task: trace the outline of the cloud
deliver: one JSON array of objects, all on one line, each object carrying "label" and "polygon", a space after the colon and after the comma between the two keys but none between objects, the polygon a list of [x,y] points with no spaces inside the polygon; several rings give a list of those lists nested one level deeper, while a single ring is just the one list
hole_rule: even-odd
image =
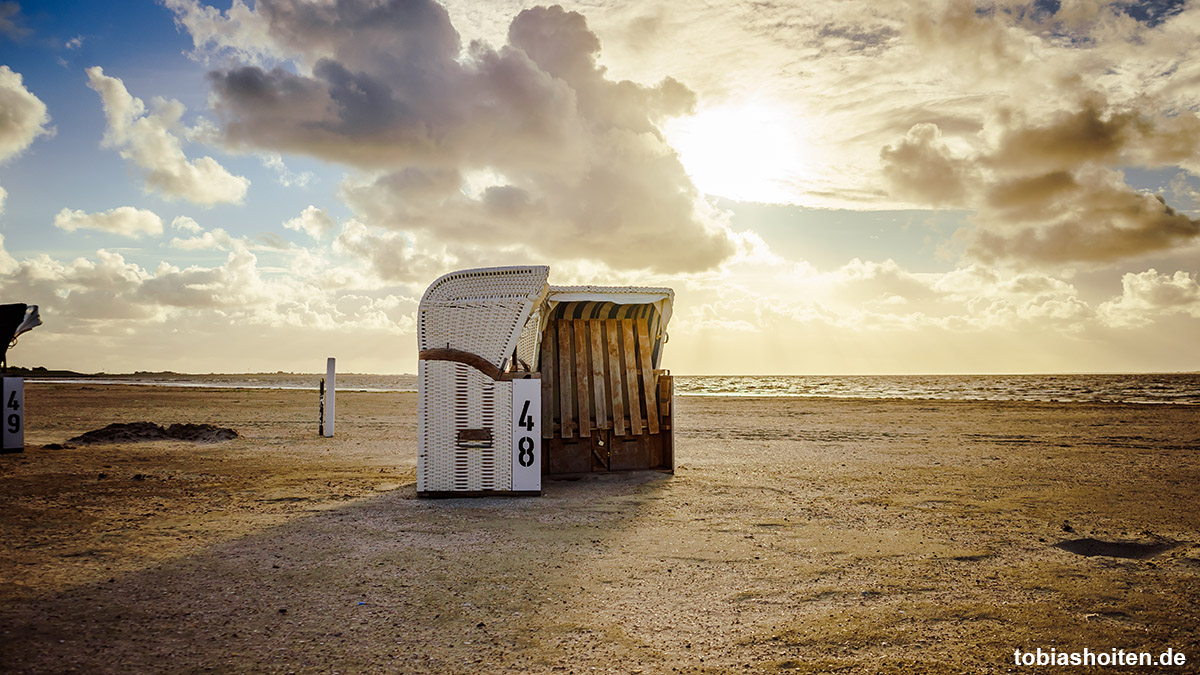
[{"label": "cloud", "polygon": [[1189,111],[1167,116],[1112,104],[1094,92],[1083,93],[1076,108],[1056,111],[1042,117],[1002,108],[985,126],[974,149],[953,153],[935,125],[915,124],[904,140],[881,151],[884,172],[895,195],[925,205],[973,209],[979,227],[966,235],[968,256],[991,262],[1003,260],[1037,264],[1107,264],[1185,245],[1200,236],[1200,222],[1168,205],[1163,195],[1145,194],[1128,185],[1122,172],[1108,166],[1129,165],[1153,168],[1188,164],[1200,151],[1200,118]]},{"label": "cloud", "polygon": [[948,91],[936,105],[952,101],[957,116],[978,122],[975,128],[930,107],[926,119],[913,119],[903,137],[881,144],[879,169],[891,196],[921,207],[971,209],[974,228],[958,235],[970,260],[1019,265],[1059,265],[1106,266],[1186,246],[1200,235],[1200,224],[1178,210],[1189,208],[1185,185],[1159,196],[1147,195],[1125,179],[1126,168],[1161,169],[1175,167],[1200,176],[1200,122],[1191,88],[1200,75],[1192,64],[1200,54],[1194,41],[1197,9],[1174,6],[1144,11],[1126,3],[979,3],[952,0],[913,4],[900,49],[912,49],[912,75],[898,75],[919,91],[923,81],[938,82]]},{"label": "cloud", "polygon": [[[651,86],[610,79],[598,62],[600,43],[581,15],[558,7],[523,10],[510,24],[506,44],[497,49],[476,41],[464,48],[444,8],[429,0],[373,2],[346,0],[330,5],[280,0],[263,0],[250,10],[221,14],[181,0],[170,5],[198,45],[226,51],[244,63],[210,73],[213,102],[226,144],[238,149],[305,154],[360,169],[343,187],[343,194],[364,226],[406,232],[409,237],[452,247],[516,246],[541,258],[592,259],[623,269],[696,270],[713,267],[734,249],[721,217],[704,203],[659,129],[666,119],[693,110],[695,93],[671,77]],[[474,192],[467,181],[483,173],[494,181]],[[291,59],[295,67],[263,65],[268,56]],[[259,26],[246,34],[233,24]],[[254,34],[253,46],[235,36]]]},{"label": "cloud", "polygon": [[197,234],[203,232],[203,229],[193,218],[186,216],[178,216],[172,220],[171,227],[188,233]]},{"label": "cloud", "polygon": [[1179,204],[1182,209],[1193,211],[1200,209],[1200,190],[1197,190],[1189,180],[1188,174],[1184,172],[1179,172],[1171,180],[1168,188],[1170,196]]},{"label": "cloud", "polygon": [[1101,305],[1100,311],[1110,324],[1119,327],[1132,327],[1149,325],[1158,317],[1174,314],[1186,315],[1195,318],[1200,318],[1200,284],[1193,274],[1178,270],[1173,275],[1161,274],[1152,268],[1145,272],[1124,274],[1122,278],[1122,295]]},{"label": "cloud", "polygon": [[0,111],[4,111],[0,116],[0,162],[17,156],[32,144],[37,137],[42,135],[53,134],[53,130],[47,127],[50,121],[46,106],[40,99],[25,88],[21,74],[13,71],[6,65],[0,65]]},{"label": "cloud", "polygon": [[212,158],[207,156],[189,161],[183,151],[179,135],[189,133],[180,122],[185,109],[179,101],[156,98],[152,102],[152,109],[148,112],[142,100],[131,96],[120,79],[104,75],[100,66],[87,69],[89,87],[95,90],[101,97],[108,123],[103,146],[119,149],[121,155],[144,171],[147,186],[160,191],[168,198],[181,198],[196,204],[208,206],[221,203],[241,203],[251,182],[244,177],[233,175]]},{"label": "cloud", "polygon": [[1000,171],[1042,172],[1069,169],[1087,163],[1136,165],[1150,167],[1170,166],[1191,161],[1200,145],[1200,118],[1194,112],[1182,111],[1166,114],[1138,108],[1138,104],[1113,105],[1107,97],[1095,91],[1084,91],[1072,108],[1057,110],[1044,117],[1034,116],[1019,110],[1001,109],[995,126],[997,137],[986,161]]},{"label": "cloud", "polygon": [[[296,338],[295,329],[302,326],[304,333],[328,331],[339,339],[346,330],[371,330],[393,336],[413,332],[416,301],[412,295],[374,291],[352,285],[357,278],[333,267],[318,257],[301,254],[286,274],[264,268],[242,240],[230,239],[228,257],[219,265],[181,267],[164,262],[151,270],[125,260],[119,253],[100,249],[95,255],[62,262],[44,254],[18,261],[5,251],[0,237],[0,293],[41,305],[44,316],[54,316],[57,339],[108,337],[110,343],[137,344],[142,334],[177,344],[182,338],[173,331],[185,323],[207,334],[228,332],[249,324],[277,331],[275,339],[284,343],[288,334]],[[330,284],[331,275],[348,283]],[[228,236],[219,229],[212,231],[218,238]],[[253,357],[261,360],[266,352],[260,352]]]},{"label": "cloud", "polygon": [[25,36],[29,31],[25,28],[21,26],[18,20],[20,13],[20,3],[11,1],[0,2],[0,36],[13,40],[17,40]]},{"label": "cloud", "polygon": [[55,227],[70,232],[82,229],[91,229],[134,238],[139,238],[145,235],[157,235],[163,233],[163,224],[161,218],[151,211],[122,206],[100,213],[87,213],[81,210],[62,209],[55,217],[54,222]]},{"label": "cloud", "polygon": [[301,215],[283,223],[285,228],[306,233],[315,240],[322,240],[336,225],[334,219],[324,210],[310,205],[302,211]]},{"label": "cloud", "polygon": [[1162,196],[1137,192],[1125,184],[1121,173],[1102,169],[1086,168],[1073,174],[1055,173],[1018,183],[992,187],[990,202],[980,212],[988,225],[972,234],[969,253],[983,260],[1013,259],[1055,264],[1065,262],[1110,262],[1180,246],[1200,236],[1200,223],[1166,204]]},{"label": "cloud", "polygon": [[177,27],[186,30],[192,38],[194,47],[193,55],[202,59],[207,51],[230,52],[243,59],[257,63],[270,56],[273,44],[269,34],[267,23],[241,0],[233,0],[229,9],[223,13],[214,7],[203,5],[195,0],[162,0],[162,4],[174,13]]},{"label": "cloud", "polygon": [[185,238],[173,237],[169,244],[173,248],[184,250],[231,250],[237,245],[234,238],[222,228],[215,228],[210,231],[204,231],[193,237]]},{"label": "cloud", "polygon": [[904,139],[897,144],[884,147],[880,155],[884,175],[890,182],[897,196],[917,202],[938,206],[957,206],[962,204],[966,196],[967,184],[973,169],[969,161],[953,156],[949,148],[941,139],[941,132],[937,125],[929,123],[919,123],[911,127]]},{"label": "cloud", "polygon": [[119,254],[100,249],[93,259],[79,258],[65,264],[44,254],[20,261],[12,260],[6,275],[0,282],[0,290],[6,297],[18,297],[27,303],[41,305],[43,317],[55,317],[54,332],[61,332],[69,326],[113,326],[129,320],[153,320],[154,309],[132,300],[127,294],[138,287],[148,276],[143,270],[126,262]]},{"label": "cloud", "polygon": [[262,156],[263,165],[275,171],[277,175],[277,182],[285,187],[296,187],[305,188],[315,180],[315,175],[311,172],[306,171],[298,173],[291,171],[283,161],[282,157],[277,153],[267,153]]},{"label": "cloud", "polygon": [[1023,31],[1009,25],[1000,17],[984,12],[971,0],[952,0],[939,6],[927,6],[911,13],[907,32],[918,47],[927,52],[948,52],[956,58],[946,62],[956,68],[966,69],[974,75],[992,76],[1009,74],[1024,64],[1029,51],[1024,39]]},{"label": "cloud", "polygon": [[342,230],[332,243],[332,249],[335,253],[366,262],[377,277],[386,282],[406,282],[413,283],[436,278],[440,272],[453,267],[471,267],[476,265],[455,263],[455,258],[444,251],[438,252],[418,250],[404,233],[370,227],[354,219],[350,219],[343,224]]}]

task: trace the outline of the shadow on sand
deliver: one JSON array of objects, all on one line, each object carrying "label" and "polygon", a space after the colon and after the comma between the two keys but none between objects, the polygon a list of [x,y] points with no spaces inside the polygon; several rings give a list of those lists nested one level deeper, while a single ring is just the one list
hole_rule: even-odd
[{"label": "shadow on sand", "polygon": [[547,655],[539,646],[539,631],[556,621],[556,612],[589,585],[588,555],[609,545],[621,531],[634,525],[670,485],[670,476],[651,472],[549,484],[543,499],[484,499],[416,500],[414,485],[331,510],[316,512],[263,532],[219,544],[204,552],[108,580],[0,607],[0,672],[145,672],[442,671],[510,668],[540,670],[564,655]]}]

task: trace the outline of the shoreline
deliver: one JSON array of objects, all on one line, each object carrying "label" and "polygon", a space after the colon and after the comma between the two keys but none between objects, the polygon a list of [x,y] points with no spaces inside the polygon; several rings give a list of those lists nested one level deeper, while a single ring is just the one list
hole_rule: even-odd
[{"label": "shoreline", "polygon": [[[1025,403],[1044,403],[1069,405],[1088,404],[1200,406],[1200,400],[1194,402],[1166,400],[1133,400],[1049,398],[922,396],[843,395],[792,393],[696,392],[681,392],[676,390],[675,397],[694,398],[738,399],[742,398],[775,400],[780,399],[861,400],[876,400],[906,402]],[[251,390],[265,390],[319,392],[319,384],[310,386],[286,385],[145,381],[102,379],[77,379],[26,377],[26,382],[56,385],[155,387],[230,391]],[[417,388],[400,388],[345,386],[339,385],[336,391],[341,392],[396,394],[400,393],[417,394]]]}]

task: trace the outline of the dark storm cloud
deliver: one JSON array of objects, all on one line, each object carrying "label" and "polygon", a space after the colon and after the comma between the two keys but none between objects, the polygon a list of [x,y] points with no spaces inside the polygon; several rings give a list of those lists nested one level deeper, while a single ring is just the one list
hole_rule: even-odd
[{"label": "dark storm cloud", "polygon": [[1138,193],[1121,184],[1100,177],[1094,183],[1073,186],[1058,197],[1052,195],[1041,203],[1051,207],[1044,217],[1046,221],[1035,226],[1010,229],[995,227],[980,230],[975,235],[972,252],[982,260],[1011,259],[1055,263],[1074,261],[1102,262],[1171,248],[1185,243],[1200,235],[1200,221],[1194,220],[1166,205],[1161,196]]},{"label": "dark storm cloud", "polygon": [[[582,15],[557,7],[525,9],[511,23],[506,44],[497,49],[477,42],[464,49],[443,7],[427,0],[341,0],[327,4],[266,0],[255,6],[277,48],[311,69],[242,65],[210,73],[214,103],[227,143],[245,149],[306,153],[374,173],[348,182],[342,192],[367,224],[423,233],[433,239],[484,244],[519,241],[542,255],[600,260],[615,267],[684,271],[710,268],[733,252],[729,235],[705,215],[697,193],[659,128],[665,119],[692,111],[696,95],[671,77],[651,86],[609,79],[597,60],[601,45]],[[493,182],[471,191],[465,181],[480,173]]]},{"label": "dark storm cloud", "polygon": [[1140,110],[1113,106],[1091,92],[1073,109],[1058,111],[1043,119],[1031,120],[1009,110],[995,116],[984,131],[994,138],[981,153],[955,154],[942,139],[935,124],[916,124],[903,140],[882,150],[883,171],[896,195],[916,202],[939,206],[975,209],[980,226],[969,237],[968,254],[983,260],[1029,261],[1039,263],[1108,262],[1183,245],[1200,235],[1198,223],[1169,206],[1162,197],[1139,192],[1125,183],[1122,173],[1105,167],[1129,164],[1154,167],[1167,166],[1193,158],[1200,147],[1200,122],[1193,113],[1154,116]]}]

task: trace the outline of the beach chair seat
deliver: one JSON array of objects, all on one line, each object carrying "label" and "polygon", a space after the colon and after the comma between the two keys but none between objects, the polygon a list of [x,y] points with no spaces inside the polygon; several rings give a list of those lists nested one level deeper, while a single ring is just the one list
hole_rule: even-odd
[{"label": "beach chair seat", "polygon": [[665,288],[588,286],[584,287],[550,287],[538,362],[542,388],[543,471],[547,476],[644,469],[674,470],[671,416],[673,382],[668,371],[658,369],[673,301],[673,290]]}]

